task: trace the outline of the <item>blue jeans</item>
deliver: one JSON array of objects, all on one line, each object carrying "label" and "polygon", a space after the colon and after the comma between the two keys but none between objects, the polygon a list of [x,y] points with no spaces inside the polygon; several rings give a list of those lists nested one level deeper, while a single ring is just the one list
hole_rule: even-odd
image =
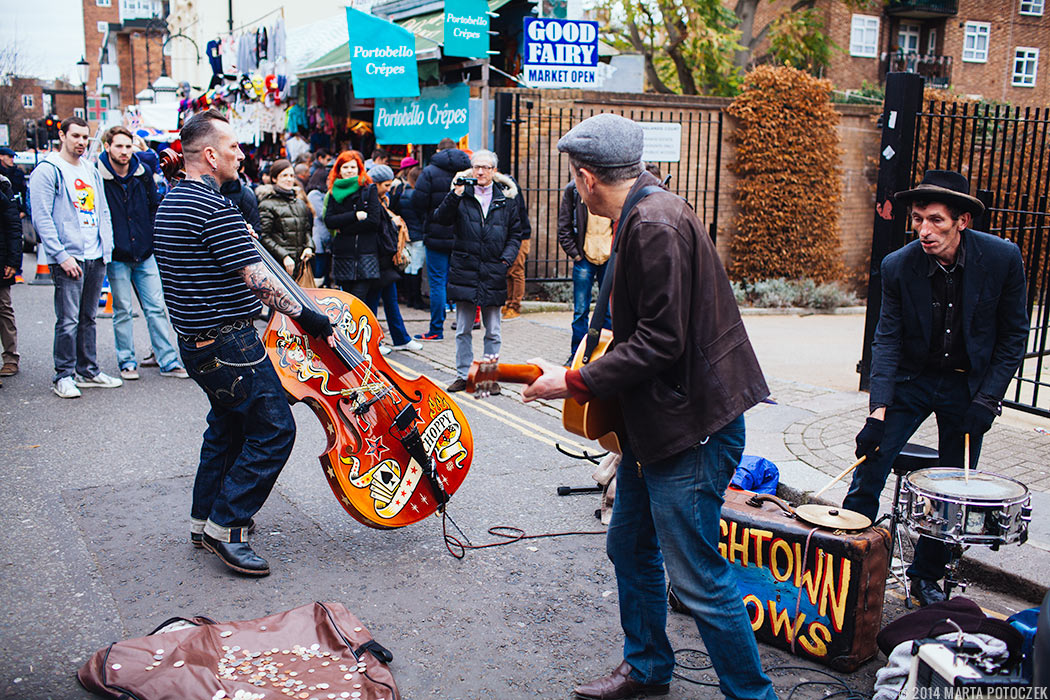
[{"label": "blue jeans", "polygon": [[[456,350],[456,370],[458,378],[467,379],[473,359],[472,332],[477,306],[470,302],[456,301],[456,321],[457,325],[455,338]],[[498,355],[501,347],[501,306],[482,306],[481,311],[481,318],[484,328],[483,350],[485,355]]]},{"label": "blue jeans", "polygon": [[676,660],[666,632],[667,599],[664,564],[678,598],[691,610],[725,698],[776,699],[770,679],[763,673],[755,637],[733,571],[718,551],[720,515],[724,492],[742,454],[745,441],[744,418],[740,416],[706,440],[672,457],[640,467],[629,445],[625,445],[619,469],[612,518],[607,537],[607,551],[616,571],[621,623],[625,636],[623,659],[633,667],[633,678],[647,684],[669,683]]},{"label": "blue jeans", "polygon": [[426,253],[426,265],[429,284],[431,321],[430,321],[429,334],[443,335],[443,329],[446,313],[446,287],[449,269],[450,253],[427,248]]},{"label": "blue jeans", "polygon": [[106,267],[101,257],[93,260],[78,261],[83,274],[74,280],[57,264],[50,264],[50,272],[54,285],[54,303],[56,318],[53,351],[55,370],[52,382],[71,376],[75,373],[85,377],[95,377],[100,371],[97,361],[96,330],[96,318]]},{"label": "blue jeans", "polygon": [[179,338],[179,348],[188,373],[207,394],[210,405],[192,497],[191,520],[205,521],[204,532],[215,539],[231,542],[245,541],[248,522],[261,507],[270,493],[292,450],[296,432],[294,419],[284,390],[255,329],[250,327],[219,336],[214,342],[200,348]]},{"label": "blue jeans", "polygon": [[113,325],[118,364],[121,369],[138,367],[134,345],[134,333],[132,293],[136,294],[145,316],[152,346],[160,368],[165,372],[181,366],[170,336],[160,277],[155,259],[152,255],[141,262],[133,263],[113,261],[108,264],[108,275],[113,296]]},{"label": "blue jeans", "polygon": [[397,285],[395,281],[382,288],[376,288],[369,292],[366,302],[374,314],[378,315],[378,305],[381,298],[385,309],[386,319],[390,335],[391,344],[397,346],[404,345],[410,341],[411,337],[406,328],[399,307]]},{"label": "blue jeans", "polygon": [[[572,336],[570,352],[574,353],[587,332],[590,320],[589,313],[592,295],[592,290],[596,281],[600,288],[608,264],[594,265],[585,258],[582,259],[573,263],[573,281],[574,313],[571,326],[572,330]],[[607,309],[604,328],[611,328],[611,314]]]},{"label": "blue jeans", "polygon": [[[964,440],[961,426],[963,417],[971,402],[966,374],[949,371],[923,372],[912,380],[896,383],[893,404],[887,408],[884,425],[885,431],[878,453],[856,469],[843,506],[875,521],[880,505],[879,498],[894,463],[904,446],[922,423],[933,413],[937,418],[939,463],[944,466],[962,467],[964,459]],[[950,559],[950,549],[943,543],[928,537],[920,537],[915,549],[913,561],[906,572],[909,577],[936,581],[944,576],[946,565]],[[981,448],[983,436],[977,435],[970,439],[970,467],[976,467]]]}]

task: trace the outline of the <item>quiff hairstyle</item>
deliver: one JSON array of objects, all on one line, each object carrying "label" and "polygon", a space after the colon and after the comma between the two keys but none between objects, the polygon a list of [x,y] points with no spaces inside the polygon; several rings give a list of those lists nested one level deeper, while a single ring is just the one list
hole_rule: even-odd
[{"label": "quiff hairstyle", "polygon": [[211,145],[211,140],[214,134],[216,122],[230,123],[228,119],[215,109],[210,109],[193,116],[185,123],[180,132],[180,137],[183,154],[188,157],[194,157],[200,154],[206,146]]}]

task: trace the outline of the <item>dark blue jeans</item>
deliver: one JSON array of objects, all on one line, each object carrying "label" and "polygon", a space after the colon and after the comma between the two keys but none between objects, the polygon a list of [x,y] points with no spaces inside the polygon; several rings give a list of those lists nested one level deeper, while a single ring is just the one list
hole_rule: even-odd
[{"label": "dark blue jeans", "polygon": [[450,260],[450,253],[435,250],[428,248],[426,252],[426,266],[429,283],[430,305],[431,320],[430,320],[429,334],[443,335],[443,326],[447,312],[446,289]]},{"label": "dark blue jeans", "polygon": [[293,447],[296,430],[285,392],[255,329],[249,327],[220,336],[213,342],[201,348],[180,338],[180,352],[187,372],[207,394],[211,407],[207,417],[208,427],[204,434],[193,492],[191,519],[198,523],[205,520],[204,532],[215,539],[232,542],[245,541],[248,523],[266,500]]},{"label": "dark blue jeans", "polygon": [[663,565],[681,602],[691,611],[725,697],[776,700],[770,679],[763,673],[755,637],[732,569],[718,551],[720,516],[724,493],[745,446],[745,427],[742,415],[706,440],[668,459],[638,467],[631,447],[626,444],[618,473],[612,518],[607,537],[607,552],[614,565],[618,588],[621,625],[625,633],[624,658],[633,668],[635,680],[648,684],[669,683],[676,662],[666,631],[667,599]]},{"label": "dark blue jeans", "polygon": [[50,264],[50,272],[54,285],[54,304],[56,319],[53,350],[55,372],[52,382],[71,376],[75,373],[88,378],[98,375],[100,371],[97,361],[96,328],[96,319],[101,291],[106,272],[106,265],[101,258],[79,262],[82,272],[80,278],[72,279],[57,263]]},{"label": "dark blue jeans", "polygon": [[[571,326],[572,330],[571,348],[570,352],[575,353],[580,342],[586,335],[590,321],[589,313],[593,288],[596,281],[600,288],[608,264],[594,265],[584,258],[573,263],[573,279],[574,313]],[[611,314],[607,309],[604,328],[611,328]]]},{"label": "dark blue jeans", "polygon": [[[937,418],[939,463],[943,466],[962,467],[964,459],[964,441],[961,425],[963,417],[971,402],[966,374],[948,371],[923,372],[912,380],[896,383],[893,404],[886,411],[884,437],[877,454],[863,463],[856,470],[842,506],[875,520],[879,509],[879,498],[894,463],[904,446],[918,428],[932,413]],[[944,542],[921,536],[915,548],[914,560],[906,572],[909,577],[936,581],[944,576],[944,569],[950,558],[950,552]],[[981,448],[983,436],[977,435],[970,439],[970,467],[976,467]]]},{"label": "dark blue jeans", "polygon": [[374,288],[369,292],[366,302],[374,314],[378,316],[378,304],[381,299],[384,306],[387,325],[390,332],[390,341],[392,345],[399,346],[408,343],[411,339],[403,320],[399,307],[397,286],[397,282],[392,282],[383,288]]}]

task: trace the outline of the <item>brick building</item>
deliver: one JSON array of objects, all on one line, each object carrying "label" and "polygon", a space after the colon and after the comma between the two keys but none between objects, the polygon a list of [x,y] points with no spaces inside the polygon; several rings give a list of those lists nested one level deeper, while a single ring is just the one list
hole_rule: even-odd
[{"label": "brick building", "polygon": [[164,55],[167,27],[164,20],[168,12],[168,2],[161,0],[82,0],[85,42],[85,57],[90,65],[88,84],[89,88],[89,118],[95,123],[106,109],[118,109],[139,101],[136,96],[148,88],[162,75],[170,75],[170,57]]},{"label": "brick building", "polygon": [[17,150],[26,149],[25,126],[27,121],[36,121],[54,113],[61,118],[75,115],[83,117],[83,92],[80,86],[76,86],[59,80],[49,81],[25,77],[12,77],[0,87],[0,108],[3,112],[3,122],[7,124],[11,147]]},{"label": "brick building", "polygon": [[[947,87],[965,95],[1019,105],[1046,107],[1050,101],[1050,0],[890,0],[869,3],[868,7],[853,10],[840,0],[818,0],[815,6],[830,38],[838,47],[825,74],[839,90],[857,90],[866,82],[878,86],[889,70],[915,72],[925,76],[928,85]],[[785,3],[762,1],[756,13],[755,30],[762,28],[784,11]],[[760,45],[754,55],[759,58],[766,50],[767,45]]]}]

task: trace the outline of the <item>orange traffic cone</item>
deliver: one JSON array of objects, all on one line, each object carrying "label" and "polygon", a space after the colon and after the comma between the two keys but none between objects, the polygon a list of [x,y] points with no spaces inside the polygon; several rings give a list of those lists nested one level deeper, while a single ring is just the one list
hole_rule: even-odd
[{"label": "orange traffic cone", "polygon": [[106,299],[103,311],[98,313],[98,317],[105,318],[112,318],[113,314],[113,296],[111,290],[103,293]]},{"label": "orange traffic cone", "polygon": [[38,261],[34,278],[31,284],[38,285],[54,285],[50,275],[49,266]]}]

